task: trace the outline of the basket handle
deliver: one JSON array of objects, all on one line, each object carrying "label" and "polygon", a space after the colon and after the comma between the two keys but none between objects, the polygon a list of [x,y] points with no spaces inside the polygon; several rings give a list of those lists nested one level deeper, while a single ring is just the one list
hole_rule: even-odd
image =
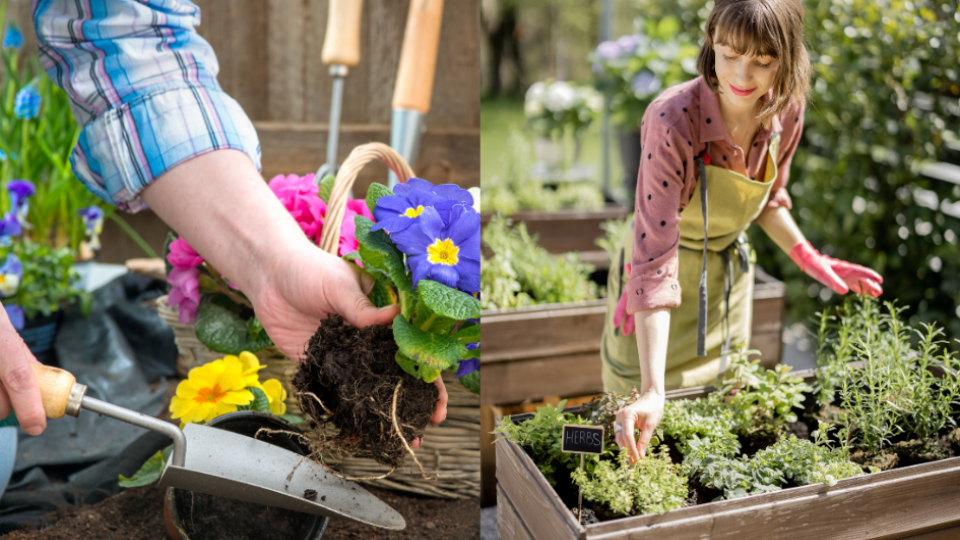
[{"label": "basket handle", "polygon": [[382,143],[375,142],[358,146],[353,149],[338,171],[328,203],[321,239],[319,244],[320,248],[336,256],[348,196],[360,172],[367,163],[376,160],[380,161],[393,171],[402,183],[414,176],[414,172],[401,155],[389,146]]}]

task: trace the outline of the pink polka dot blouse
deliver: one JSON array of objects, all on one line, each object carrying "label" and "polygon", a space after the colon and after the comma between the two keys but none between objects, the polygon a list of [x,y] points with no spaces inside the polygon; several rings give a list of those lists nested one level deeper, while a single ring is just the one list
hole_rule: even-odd
[{"label": "pink polka dot blouse", "polygon": [[682,213],[694,191],[698,176],[695,157],[706,149],[706,143],[710,141],[710,165],[743,172],[750,178],[763,178],[769,145],[775,132],[781,136],[778,159],[778,177],[774,182],[766,209],[781,207],[792,208],[792,202],[786,189],[791,161],[802,132],[804,105],[792,103],[772,119],[770,128],[760,128],[745,159],[745,152],[728,135],[720,113],[718,96],[712,92],[702,78],[698,78],[667,89],[646,110],[641,123],[642,156],[637,184],[632,269],[627,290],[644,289],[644,295],[628,295],[627,313],[662,307],[680,306],[681,294],[678,276],[679,225]]}]

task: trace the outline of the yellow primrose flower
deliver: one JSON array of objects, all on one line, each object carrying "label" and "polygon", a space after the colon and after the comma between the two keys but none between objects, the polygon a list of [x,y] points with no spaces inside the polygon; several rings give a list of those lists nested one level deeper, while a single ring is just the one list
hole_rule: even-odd
[{"label": "yellow primrose flower", "polygon": [[181,429],[187,423],[206,422],[220,415],[236,411],[238,406],[247,405],[254,399],[253,393],[246,389],[247,383],[242,371],[242,364],[238,361],[227,361],[220,359],[198,367],[191,369],[187,379],[180,382],[177,388],[177,393],[171,400],[170,410],[174,419],[181,418]]},{"label": "yellow primrose flower", "polygon": [[269,379],[263,383],[262,387],[270,402],[270,412],[278,416],[284,414],[286,411],[285,399],[287,398],[287,393],[280,382],[276,379]]},{"label": "yellow primrose flower", "polygon": [[225,356],[223,360],[227,362],[236,362],[240,364],[245,383],[245,387],[252,387],[263,388],[258,379],[258,372],[268,366],[261,365],[257,356],[247,351],[242,351],[239,356],[229,355]]}]

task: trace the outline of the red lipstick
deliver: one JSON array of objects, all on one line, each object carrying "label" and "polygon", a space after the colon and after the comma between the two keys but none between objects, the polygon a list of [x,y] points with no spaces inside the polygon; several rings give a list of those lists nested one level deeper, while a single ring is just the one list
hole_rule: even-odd
[{"label": "red lipstick", "polygon": [[747,90],[741,89],[731,84],[730,83],[730,88],[732,92],[736,95],[741,96],[748,96],[753,93],[756,89],[756,87]]}]

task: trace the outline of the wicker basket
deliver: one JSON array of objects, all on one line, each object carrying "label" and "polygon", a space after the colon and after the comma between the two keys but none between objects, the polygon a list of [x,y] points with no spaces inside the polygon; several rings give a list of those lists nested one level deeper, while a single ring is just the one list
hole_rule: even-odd
[{"label": "wicker basket", "polygon": [[[444,378],[449,397],[446,420],[440,426],[428,425],[420,448],[414,451],[430,480],[426,480],[409,458],[387,478],[363,482],[384,488],[412,492],[424,495],[447,498],[480,497],[480,398],[468,391],[453,377],[445,373]],[[404,182],[413,176],[413,172],[401,156],[388,146],[380,143],[370,143],[355,148],[340,168],[330,197],[320,247],[336,255],[348,195],[359,172],[368,163],[375,160],[383,162]],[[178,308],[168,306],[165,295],[157,300],[158,313],[173,329],[179,353],[176,372],[183,377],[194,367],[225,356],[209,349],[198,341],[192,324],[180,324],[178,317]],[[296,371],[296,364],[274,346],[256,354],[266,368],[261,371],[261,379],[277,378],[288,391],[287,408],[290,414],[302,414],[291,381]],[[367,477],[384,475],[389,469],[372,459],[330,454],[324,456],[325,462],[350,477]],[[324,431],[324,437],[334,437],[337,431],[331,426]]]}]

